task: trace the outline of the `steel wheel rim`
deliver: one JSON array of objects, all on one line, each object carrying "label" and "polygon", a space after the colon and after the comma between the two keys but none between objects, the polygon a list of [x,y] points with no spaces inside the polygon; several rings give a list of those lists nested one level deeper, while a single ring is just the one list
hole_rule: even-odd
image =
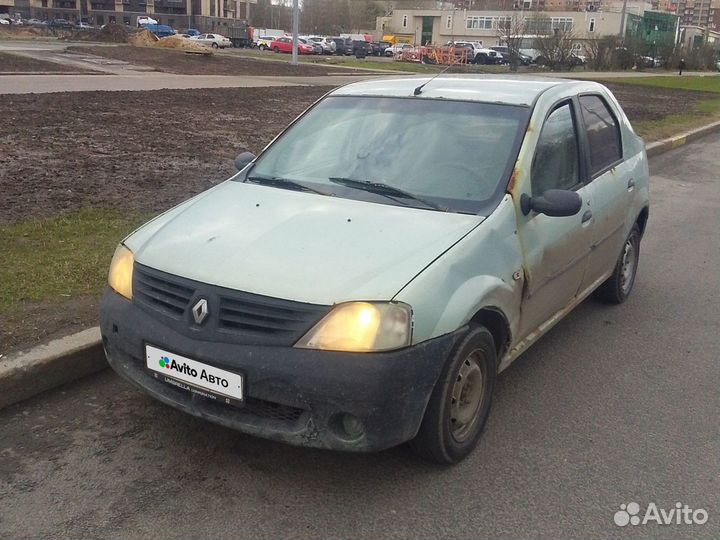
[{"label": "steel wheel rim", "polygon": [[629,238],[624,247],[621,265],[621,288],[624,294],[628,293],[632,285],[636,264],[636,257],[637,253],[633,243]]},{"label": "steel wheel rim", "polygon": [[451,392],[450,415],[450,430],[453,437],[457,442],[462,442],[467,439],[477,422],[478,414],[482,404],[485,392],[484,376],[480,364],[482,354],[480,350],[474,350],[466,358],[461,365]]}]

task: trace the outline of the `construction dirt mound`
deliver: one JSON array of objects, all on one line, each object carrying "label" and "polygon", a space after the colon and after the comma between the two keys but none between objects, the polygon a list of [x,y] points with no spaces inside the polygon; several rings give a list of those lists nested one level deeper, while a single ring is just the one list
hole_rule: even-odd
[{"label": "construction dirt mound", "polygon": [[86,41],[112,43],[127,43],[133,30],[123,25],[111,23],[101,28],[84,30],[73,30],[65,33],[61,38],[70,41]]},{"label": "construction dirt mound", "polygon": [[177,49],[192,52],[207,54],[213,54],[212,49],[199,43],[197,43],[183,36],[176,35],[163,38],[155,42],[153,46],[161,48]]},{"label": "construction dirt mound", "polygon": [[158,42],[158,38],[154,34],[148,30],[142,29],[128,36],[128,37],[126,42],[134,46],[153,46]]},{"label": "construction dirt mound", "polygon": [[22,38],[20,39],[49,37],[53,34],[46,28],[32,27],[28,26],[6,25],[0,25],[0,39],[3,39]]}]

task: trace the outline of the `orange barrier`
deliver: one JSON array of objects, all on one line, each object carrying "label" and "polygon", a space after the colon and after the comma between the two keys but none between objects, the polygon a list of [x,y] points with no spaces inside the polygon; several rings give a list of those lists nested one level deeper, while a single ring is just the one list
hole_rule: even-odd
[{"label": "orange barrier", "polygon": [[395,55],[395,60],[411,62],[420,62],[424,59],[430,63],[442,65],[464,65],[468,63],[468,49],[464,48],[428,46],[419,46],[411,49],[406,49],[400,52]]}]

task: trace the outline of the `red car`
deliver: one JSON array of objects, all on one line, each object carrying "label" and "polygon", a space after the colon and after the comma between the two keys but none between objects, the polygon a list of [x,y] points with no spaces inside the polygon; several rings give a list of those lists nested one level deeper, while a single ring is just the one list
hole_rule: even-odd
[{"label": "red car", "polygon": [[[286,37],[280,37],[273,41],[270,48],[276,53],[292,53],[293,42],[292,38]],[[299,42],[298,45],[298,54],[314,54],[314,49],[312,46]]]}]

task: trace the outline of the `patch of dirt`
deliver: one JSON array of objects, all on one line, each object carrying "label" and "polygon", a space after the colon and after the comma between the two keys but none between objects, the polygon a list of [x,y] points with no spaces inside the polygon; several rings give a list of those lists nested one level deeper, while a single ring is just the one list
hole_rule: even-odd
[{"label": "patch of dirt", "polygon": [[49,29],[36,27],[11,25],[0,25],[0,39],[34,39],[52,37],[53,35]]},{"label": "patch of dirt", "polygon": [[0,222],[13,222],[35,217],[46,217],[90,206],[154,212],[164,210],[228,178],[234,171],[233,158],[242,151],[258,152],[302,111],[330,89],[324,87],[257,88],[143,91],[135,92],[82,92],[3,95],[4,128],[0,136]]},{"label": "patch of dirt", "polygon": [[79,68],[71,65],[54,62],[40,60],[20,55],[4,52],[0,52],[0,74],[9,73],[53,72],[60,73],[92,73],[92,71]]},{"label": "patch of dirt", "polygon": [[217,54],[210,56],[188,54],[182,51],[152,47],[140,47],[126,46],[110,47],[70,46],[67,51],[94,55],[128,62],[132,64],[148,66],[163,72],[193,75],[240,75],[263,76],[309,76],[367,74],[368,71],[343,69],[326,66],[302,64],[295,66],[289,65],[289,55],[283,56],[288,62],[257,59],[228,54]]},{"label": "patch of dirt", "polygon": [[[233,158],[242,151],[258,152],[295,117],[329,89],[317,87],[272,88],[66,93],[3,96],[4,128],[0,139],[0,222],[14,222],[35,217],[47,217],[89,206],[154,212],[158,213],[226,179],[234,172]],[[0,353],[4,354],[98,324],[98,297],[84,295],[61,302],[25,302],[10,316],[0,317]]]},{"label": "patch of dirt", "polygon": [[0,354],[5,355],[14,351],[27,349],[39,344],[71,334],[99,324],[99,296],[91,295],[84,295],[76,297],[71,297],[61,302],[44,301],[46,302],[28,301],[23,303],[11,314],[0,318]]},{"label": "patch of dirt", "polygon": [[652,87],[603,81],[604,85],[610,89],[617,98],[631,122],[635,122],[651,120],[661,120],[666,117],[675,114],[686,114],[692,111],[700,100],[718,99],[718,94],[712,92],[694,91]]}]

